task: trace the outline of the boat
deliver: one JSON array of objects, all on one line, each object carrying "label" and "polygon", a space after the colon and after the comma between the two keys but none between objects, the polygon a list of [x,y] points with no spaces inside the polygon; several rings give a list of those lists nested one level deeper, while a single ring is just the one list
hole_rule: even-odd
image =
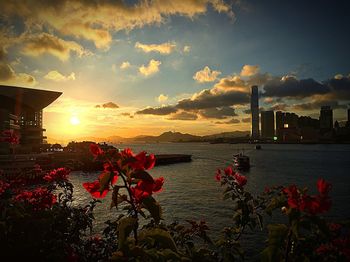
[{"label": "boat", "polygon": [[262,149],[261,145],[257,144],[255,147],[256,150],[258,150]]},{"label": "boat", "polygon": [[236,169],[241,170],[248,170],[250,167],[250,161],[249,157],[243,154],[244,153],[240,153],[233,156],[233,165]]}]

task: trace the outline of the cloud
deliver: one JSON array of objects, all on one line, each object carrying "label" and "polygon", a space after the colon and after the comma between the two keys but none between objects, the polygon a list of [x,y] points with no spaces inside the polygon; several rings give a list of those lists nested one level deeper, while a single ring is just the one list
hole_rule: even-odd
[{"label": "cloud", "polygon": [[135,47],[141,50],[146,53],[153,52],[158,52],[161,54],[170,54],[176,48],[176,44],[174,43],[166,42],[168,43],[156,44],[144,44],[137,42],[136,41]]},{"label": "cloud", "polygon": [[68,60],[72,52],[76,53],[79,57],[89,54],[89,52],[85,50],[82,46],[77,43],[73,41],[66,41],[55,36],[51,34],[45,33],[40,33],[42,34],[24,37],[24,45],[21,52],[26,55],[31,56],[38,56],[47,53],[55,56],[61,60],[64,61]]},{"label": "cloud", "polygon": [[270,97],[280,97],[289,98],[293,97],[298,98],[303,98],[318,94],[325,94],[331,91],[330,90],[329,87],[312,79],[305,79],[299,80],[294,77],[290,76],[286,76],[281,78],[280,80],[273,80],[266,83],[264,87],[264,91],[263,96]]},{"label": "cloud", "polygon": [[143,65],[139,68],[139,71],[142,75],[147,76],[157,73],[159,71],[159,67],[161,64],[161,62],[157,60],[152,59],[147,66]]},{"label": "cloud", "polygon": [[215,81],[217,78],[221,73],[222,72],[216,71],[211,71],[211,69],[207,66],[206,65],[203,69],[195,73],[195,74],[193,77],[193,79],[200,83],[211,82]]},{"label": "cloud", "polygon": [[279,103],[272,105],[269,109],[269,110],[278,111],[286,111],[289,107],[290,106],[284,103]]},{"label": "cloud", "polygon": [[9,64],[1,63],[0,64],[0,83],[5,84],[6,84],[27,85],[32,86],[36,85],[37,83],[36,79],[32,76],[28,74],[24,73],[16,73],[13,69]]},{"label": "cloud", "polygon": [[103,108],[112,109],[116,109],[120,107],[116,104],[112,102],[108,102],[106,103],[105,103],[101,105],[96,105],[95,108]]},{"label": "cloud", "polygon": [[50,80],[58,82],[65,82],[71,80],[75,80],[75,74],[73,71],[70,75],[66,76],[62,75],[62,74],[55,70],[51,71],[44,76],[44,78]]},{"label": "cloud", "polygon": [[324,105],[330,106],[334,109],[340,108],[343,109],[349,108],[347,104],[340,104],[339,101],[330,99],[324,99],[326,100],[319,99],[321,100],[315,100],[310,102],[304,103],[296,104],[292,106],[292,109],[298,111],[307,111],[320,110],[321,106],[326,106]]},{"label": "cloud", "polygon": [[160,94],[157,99],[159,103],[163,103],[167,101],[168,100],[168,96],[163,94]]},{"label": "cloud", "polygon": [[198,118],[197,114],[189,112],[183,111],[173,114],[171,114],[169,118],[166,119],[170,120],[196,120]]},{"label": "cloud", "polygon": [[191,48],[191,46],[187,45],[186,44],[183,48],[183,52],[186,53],[190,52]]},{"label": "cloud", "polygon": [[329,96],[335,99],[348,100],[350,99],[350,75],[340,77],[340,75],[337,76],[331,79],[324,81],[324,84],[328,86],[330,89],[331,94]]},{"label": "cloud", "polygon": [[137,111],[136,114],[143,114],[160,115],[169,115],[169,114],[177,112],[177,109],[175,107],[171,106],[162,106],[164,107],[160,107],[152,108],[150,107]]},{"label": "cloud", "polygon": [[131,64],[127,61],[123,61],[125,62],[122,62],[121,66],[120,64],[120,69],[125,70],[123,69],[127,69],[131,67]]},{"label": "cloud", "polygon": [[199,113],[203,118],[211,118],[220,119],[224,119],[228,117],[237,116],[236,112],[235,114],[235,109],[234,109],[230,107],[224,107],[218,108],[214,107],[216,108],[211,108],[200,110]]},{"label": "cloud", "polygon": [[249,117],[247,118],[242,118],[241,121],[243,123],[250,123],[251,122],[251,118]]},{"label": "cloud", "polygon": [[199,109],[204,109],[217,107],[221,107],[237,105],[242,105],[247,104],[250,100],[250,95],[247,93],[240,92],[229,90],[231,91],[216,93],[214,89],[210,90],[206,89],[200,92],[195,94],[189,99],[185,99],[178,101],[176,107],[180,109],[188,110]]},{"label": "cloud", "polygon": [[216,121],[215,124],[239,124],[240,122],[240,120],[238,119],[233,118],[227,121]]},{"label": "cloud", "polygon": [[241,71],[240,75],[243,77],[249,77],[255,75],[260,71],[260,67],[257,65],[244,65]]},{"label": "cloud", "polygon": [[23,18],[25,23],[31,25],[43,25],[48,28],[53,29],[64,35],[68,35],[92,41],[97,48],[108,48],[112,40],[111,33],[123,30],[129,31],[135,28],[141,28],[147,25],[161,24],[166,22],[168,17],[177,15],[192,18],[192,19],[201,14],[206,14],[209,5],[217,12],[222,13],[226,13],[229,17],[233,17],[232,5],[226,3],[222,0],[198,0],[176,1],[170,0],[138,1],[133,4],[127,3],[123,1],[96,1],[76,0],[72,2],[68,0],[56,1],[25,1],[15,0],[13,1],[2,1],[1,6],[2,14],[7,17]]}]

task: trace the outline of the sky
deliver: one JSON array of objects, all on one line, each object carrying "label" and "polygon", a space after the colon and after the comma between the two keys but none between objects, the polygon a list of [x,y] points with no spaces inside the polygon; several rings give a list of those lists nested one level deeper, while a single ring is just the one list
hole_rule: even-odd
[{"label": "sky", "polygon": [[250,130],[250,86],[259,85],[261,110],[281,110],[318,118],[320,107],[325,104],[333,107],[335,120],[344,121],[350,101],[350,30],[350,1],[317,1],[189,0],[185,1],[157,0],[129,1],[95,0],[53,1],[35,0],[22,1],[18,0],[0,1],[0,84],[11,85],[64,92],[59,98],[44,110],[44,126],[49,140],[116,136],[129,137],[140,135],[157,135],[169,130],[202,135],[239,130]]}]

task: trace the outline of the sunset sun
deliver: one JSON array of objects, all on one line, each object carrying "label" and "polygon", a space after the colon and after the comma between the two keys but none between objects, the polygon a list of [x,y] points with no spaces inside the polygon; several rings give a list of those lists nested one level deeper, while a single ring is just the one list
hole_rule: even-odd
[{"label": "sunset sun", "polygon": [[74,125],[75,126],[80,124],[80,119],[76,116],[72,116],[70,119],[71,126],[72,125]]}]

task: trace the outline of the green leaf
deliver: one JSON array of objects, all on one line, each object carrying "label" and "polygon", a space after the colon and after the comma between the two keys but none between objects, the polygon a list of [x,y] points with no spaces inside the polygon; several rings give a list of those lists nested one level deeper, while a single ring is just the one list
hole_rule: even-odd
[{"label": "green leaf", "polygon": [[100,175],[99,179],[100,185],[99,192],[101,192],[101,193],[110,186],[109,185],[109,184],[111,180],[113,173],[109,172],[108,173],[104,173]]},{"label": "green leaf", "polygon": [[169,232],[163,229],[159,228],[152,228],[154,229],[149,229],[141,231],[139,237],[140,241],[146,241],[147,238],[150,238],[154,240],[158,243],[160,247],[167,249],[169,249],[175,252],[177,252],[177,248],[175,243]]},{"label": "green leaf", "polygon": [[115,206],[117,210],[118,208],[118,200],[119,188],[121,187],[116,186],[113,188],[112,199],[110,206],[110,210],[111,209]]},{"label": "green leaf", "polygon": [[124,247],[125,241],[134,228],[137,226],[137,218],[129,217],[125,217],[121,219],[120,220],[117,227],[118,235],[118,245],[119,249],[122,249]]},{"label": "green leaf", "polygon": [[267,247],[262,251],[261,256],[261,260],[264,261],[280,261],[280,260],[283,255],[282,249],[285,245],[285,243],[284,243],[288,233],[288,228],[286,225],[282,224],[272,224],[267,226],[269,231],[268,236],[268,247]]},{"label": "green leaf", "polygon": [[152,196],[146,197],[148,198],[143,199],[142,203],[144,207],[148,210],[155,221],[157,223],[159,223],[162,215],[162,210],[160,205]]},{"label": "green leaf", "polygon": [[154,181],[153,177],[147,172],[143,170],[137,170],[131,174],[131,176],[137,179],[139,179],[149,182],[153,183]]}]

